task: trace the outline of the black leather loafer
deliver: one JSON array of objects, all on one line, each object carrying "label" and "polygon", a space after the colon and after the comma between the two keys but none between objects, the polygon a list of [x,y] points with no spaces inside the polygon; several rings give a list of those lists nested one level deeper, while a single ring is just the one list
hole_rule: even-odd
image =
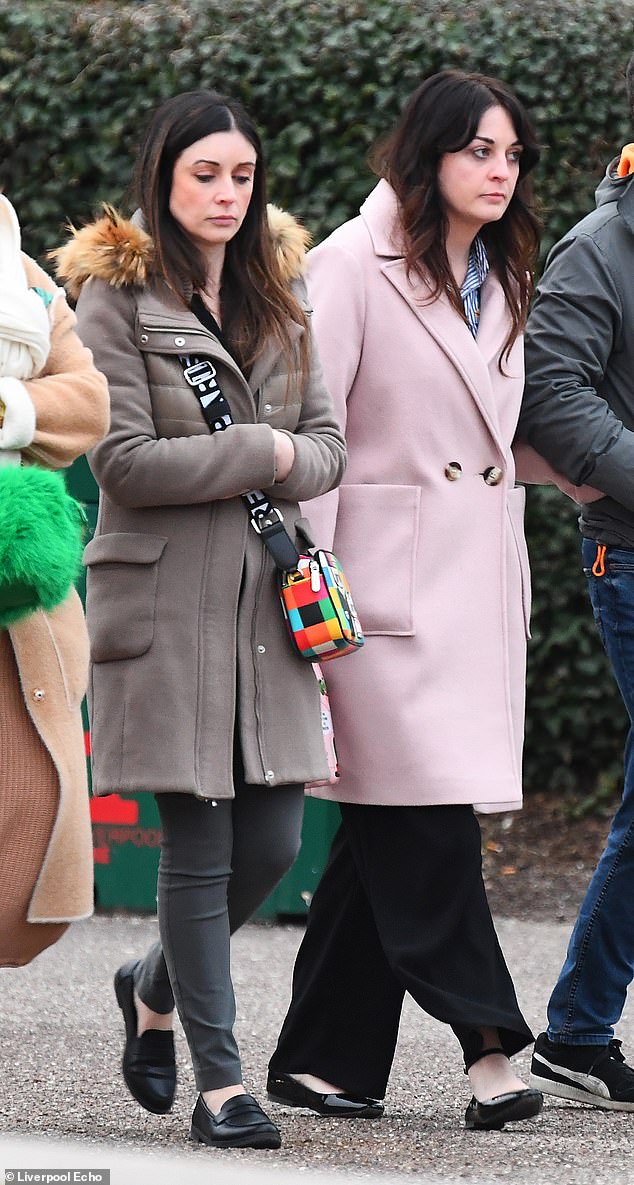
[{"label": "black leather loafer", "polygon": [[231,1098],[224,1103],[217,1115],[213,1114],[199,1095],[192,1117],[190,1132],[190,1140],[210,1146],[222,1147],[276,1149],[281,1146],[281,1136],[279,1130],[260,1107],[256,1100],[250,1094],[242,1094]]},{"label": "black leather loafer", "polygon": [[382,1117],[384,1110],[383,1104],[371,1098],[344,1093],[319,1093],[302,1084],[290,1075],[279,1073],[270,1073],[267,1080],[267,1095],[273,1102],[311,1109],[322,1116],[373,1119]]},{"label": "black leather loafer", "polygon": [[528,1088],[496,1096],[490,1100],[480,1102],[473,1096],[466,1110],[465,1127],[471,1130],[501,1130],[506,1123],[533,1118],[539,1114],[543,1105],[543,1097],[540,1091]]},{"label": "black leather loafer", "polygon": [[114,983],[115,994],[124,1018],[126,1035],[122,1063],[123,1077],[132,1096],[147,1110],[156,1114],[163,1114],[169,1111],[173,1103],[176,1089],[176,1065],[173,1032],[149,1029],[139,1037],[137,1033],[138,1018],[134,998],[133,972],[137,961],[131,961],[120,968],[115,974]]}]

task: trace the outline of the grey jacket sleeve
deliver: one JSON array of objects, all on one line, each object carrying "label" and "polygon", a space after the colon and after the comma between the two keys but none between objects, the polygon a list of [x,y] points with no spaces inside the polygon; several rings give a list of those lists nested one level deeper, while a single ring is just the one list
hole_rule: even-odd
[{"label": "grey jacket sleeve", "polygon": [[528,442],[575,485],[590,484],[628,508],[634,510],[634,432],[627,429],[600,393],[614,351],[618,349],[622,335],[623,303],[617,275],[593,239],[585,234],[564,239],[551,254],[529,318],[525,339],[526,379],[525,393],[516,436]]}]

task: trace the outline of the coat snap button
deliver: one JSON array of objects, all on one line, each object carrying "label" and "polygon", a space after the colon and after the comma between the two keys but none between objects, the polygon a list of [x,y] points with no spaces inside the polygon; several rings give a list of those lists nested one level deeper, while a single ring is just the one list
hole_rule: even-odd
[{"label": "coat snap button", "polygon": [[447,464],[444,471],[446,478],[450,481],[454,481],[459,480],[462,475],[462,467],[458,462],[452,461]]},{"label": "coat snap button", "polygon": [[258,653],[263,654],[267,651],[265,646],[261,644],[257,646],[257,649]]},{"label": "coat snap button", "polygon": [[268,770],[265,775],[265,779],[267,782],[271,782],[274,780],[275,774],[274,776],[274,771],[270,770]]},{"label": "coat snap button", "polygon": [[149,339],[148,335],[146,334],[141,334],[140,339],[142,343],[147,343]]},{"label": "coat snap button", "polygon": [[33,690],[33,699],[38,702],[43,700],[46,694],[44,690],[39,688]]},{"label": "coat snap button", "polygon": [[272,411],[272,406],[269,402],[264,405],[264,410],[266,414],[270,414]]},{"label": "coat snap button", "polygon": [[486,484],[492,486],[498,485],[502,481],[503,475],[503,470],[496,466],[491,466],[484,470],[482,475]]},{"label": "coat snap button", "polygon": [[174,345],[181,347],[186,344],[186,340],[183,336],[178,336],[174,338]]}]

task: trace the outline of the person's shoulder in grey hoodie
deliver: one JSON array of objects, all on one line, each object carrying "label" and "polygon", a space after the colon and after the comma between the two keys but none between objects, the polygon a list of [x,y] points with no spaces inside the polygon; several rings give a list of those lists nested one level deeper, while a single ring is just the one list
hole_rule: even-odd
[{"label": "person's shoulder in grey hoodie", "polygon": [[[602,244],[609,252],[612,246],[612,237],[624,233],[634,234],[634,172],[619,176],[618,169],[621,159],[620,155],[613,158],[595,191],[596,208],[587,214],[568,231],[550,252],[545,269],[548,269],[562,247],[583,234]],[[620,260],[616,259],[614,263],[618,267]],[[621,229],[620,222],[621,218],[624,224]],[[543,279],[547,278],[545,270]]]},{"label": "person's shoulder in grey hoodie", "polygon": [[620,175],[619,168],[634,168],[634,146],[628,146],[609,166],[596,192],[597,207],[573,227],[550,252],[529,318],[526,333],[526,388],[517,433],[576,485],[589,484],[610,496],[593,506],[593,517],[604,512],[626,519],[626,537],[634,542],[634,274],[634,171]]}]

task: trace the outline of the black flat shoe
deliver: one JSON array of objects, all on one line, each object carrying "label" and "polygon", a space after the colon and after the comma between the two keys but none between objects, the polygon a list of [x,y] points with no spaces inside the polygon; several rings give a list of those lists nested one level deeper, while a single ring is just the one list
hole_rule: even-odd
[{"label": "black flat shoe", "polygon": [[121,967],[114,976],[114,987],[117,1000],[123,1014],[126,1033],[122,1064],[123,1077],[132,1096],[147,1110],[156,1114],[163,1114],[169,1111],[173,1104],[176,1088],[176,1065],[173,1032],[149,1029],[139,1037],[137,1033],[138,1018],[134,998],[133,972],[137,961],[132,961]]},{"label": "black flat shoe", "polygon": [[528,1088],[496,1096],[490,1100],[480,1102],[473,1096],[466,1110],[465,1127],[471,1130],[501,1130],[505,1123],[528,1119],[537,1116],[543,1108],[543,1097],[540,1091]]},{"label": "black flat shoe", "polygon": [[217,1115],[213,1115],[200,1094],[192,1116],[190,1132],[190,1140],[210,1146],[223,1147],[275,1149],[281,1147],[281,1136],[279,1130],[260,1107],[256,1100],[249,1093],[232,1097],[224,1103]]},{"label": "black flat shoe", "polygon": [[384,1110],[383,1104],[371,1098],[344,1093],[319,1093],[302,1084],[288,1074],[270,1073],[267,1080],[267,1094],[270,1099],[278,1103],[310,1109],[321,1115],[335,1117],[375,1119],[382,1117]]}]

